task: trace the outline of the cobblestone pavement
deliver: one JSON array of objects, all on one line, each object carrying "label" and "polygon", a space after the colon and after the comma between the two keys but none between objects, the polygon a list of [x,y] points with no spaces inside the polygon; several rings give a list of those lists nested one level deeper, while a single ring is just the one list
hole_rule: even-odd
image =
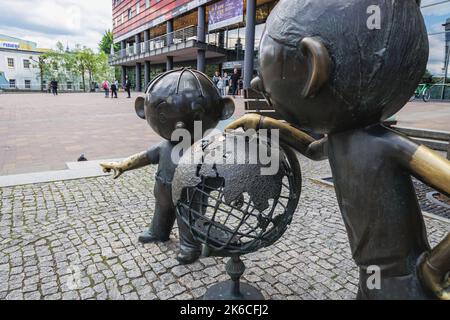
[{"label": "cobblestone pavement", "polygon": [[[210,285],[228,278],[224,270],[224,259],[206,258],[190,266],[179,266],[175,258],[177,247],[176,231],[168,243],[141,245],[137,243],[137,235],[146,229],[155,203],[152,195],[154,167],[126,174],[116,182],[109,177],[96,178],[4,188],[0,189],[0,299],[192,299],[201,297]],[[339,212],[333,189],[317,183],[310,179],[329,175],[328,162],[314,163],[302,158],[302,170],[304,174],[303,191],[298,211],[291,226],[283,238],[273,246],[243,258],[247,268],[244,279],[260,288],[267,299],[354,299],[357,291],[357,270],[351,258],[347,236]],[[450,224],[442,221],[425,218],[432,245],[436,244],[450,229]]]}]

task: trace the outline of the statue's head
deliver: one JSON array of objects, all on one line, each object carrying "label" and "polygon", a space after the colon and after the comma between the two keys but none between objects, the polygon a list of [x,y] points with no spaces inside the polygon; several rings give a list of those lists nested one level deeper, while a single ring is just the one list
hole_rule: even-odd
[{"label": "statue's head", "polygon": [[173,132],[177,129],[186,129],[194,136],[194,121],[201,121],[202,125],[203,133],[208,130],[214,128],[220,120],[225,120],[231,117],[235,109],[233,101],[229,98],[222,98],[214,84],[208,77],[208,76],[198,71],[185,68],[166,72],[155,78],[149,85],[147,89],[145,98],[141,97],[137,98],[135,104],[136,113],[141,118],[146,120],[155,132],[165,139],[170,140]]},{"label": "statue's head", "polygon": [[387,119],[401,109],[412,95],[425,71],[429,51],[427,34],[418,0],[341,0],[337,1],[323,0],[280,0],[267,20],[266,29],[261,40],[259,77],[253,80],[252,87],[263,92],[279,113],[289,122],[322,133],[327,133],[362,127]]}]

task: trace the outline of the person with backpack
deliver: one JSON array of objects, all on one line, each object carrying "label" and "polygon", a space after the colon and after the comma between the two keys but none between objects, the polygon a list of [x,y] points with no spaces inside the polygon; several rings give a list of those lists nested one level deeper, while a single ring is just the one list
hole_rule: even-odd
[{"label": "person with backpack", "polygon": [[118,84],[116,80],[114,80],[111,85],[111,98],[118,98],[117,94]]},{"label": "person with backpack", "polygon": [[108,98],[109,96],[109,83],[106,79],[103,83],[103,87],[105,95],[105,98]]}]

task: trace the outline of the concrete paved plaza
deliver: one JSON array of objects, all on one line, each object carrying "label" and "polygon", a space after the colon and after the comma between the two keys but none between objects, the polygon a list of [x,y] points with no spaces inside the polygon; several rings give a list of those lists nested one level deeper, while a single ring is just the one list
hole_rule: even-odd
[{"label": "concrete paved plaza", "polygon": [[[102,93],[62,94],[56,97],[49,94],[0,94],[0,175],[7,175],[42,171],[66,169],[66,162],[76,161],[82,153],[90,160],[121,158],[144,150],[161,139],[149,127],[146,122],[139,119],[134,113],[134,99],[126,99],[123,92],[119,94],[119,99],[105,99]],[[402,125],[450,131],[450,103],[432,103],[414,102],[407,105],[398,115],[399,124]],[[237,110],[234,117],[238,117],[244,113],[243,100],[238,98],[236,102]]]},{"label": "concrete paved plaza", "polygon": [[[168,243],[141,245],[137,242],[137,235],[146,229],[154,210],[153,190],[155,166],[126,174],[117,181],[104,177],[0,188],[0,299],[191,299],[201,297],[210,285],[227,278],[224,268],[224,259],[206,258],[190,266],[179,266],[175,258],[177,247],[176,230]],[[302,197],[292,224],[283,238],[273,246],[243,258],[247,268],[244,279],[260,288],[267,299],[354,299],[357,291],[357,270],[352,260],[346,232],[338,208],[333,188],[318,183],[311,179],[329,175],[329,167],[327,162],[314,163],[302,157],[301,162],[304,176]],[[426,222],[431,242],[434,246],[450,230],[450,221],[427,217]]]},{"label": "concrete paved plaza", "polygon": [[[50,94],[33,93],[35,94],[0,94],[0,175],[5,175],[66,169],[66,162],[76,161],[80,155],[84,154],[90,160],[120,158],[148,149],[152,145],[162,139],[151,130],[146,122],[136,116],[134,109],[135,93],[132,99],[125,98],[123,93],[119,93],[119,99],[105,99],[103,93],[89,93],[61,94],[56,97]],[[243,104],[238,101],[238,115],[243,113]]]}]

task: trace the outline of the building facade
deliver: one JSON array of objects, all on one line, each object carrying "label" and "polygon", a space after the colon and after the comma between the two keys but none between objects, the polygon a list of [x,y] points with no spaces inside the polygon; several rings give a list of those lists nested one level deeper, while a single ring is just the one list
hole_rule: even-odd
[{"label": "building facade", "polygon": [[127,75],[137,91],[143,91],[156,74],[178,67],[191,67],[210,74],[217,70],[232,72],[234,68],[239,69],[244,81],[244,86],[248,87],[255,70],[255,62],[258,50],[259,40],[264,29],[264,23],[278,0],[113,0],[113,31],[115,43],[120,43],[121,49],[117,52],[111,52],[110,61],[111,66],[120,66],[122,70],[122,84]]},{"label": "building facade", "polygon": [[0,89],[5,90],[40,90],[41,88],[40,70],[37,63],[39,56],[43,53],[43,49],[38,49],[36,43],[0,34]]}]

